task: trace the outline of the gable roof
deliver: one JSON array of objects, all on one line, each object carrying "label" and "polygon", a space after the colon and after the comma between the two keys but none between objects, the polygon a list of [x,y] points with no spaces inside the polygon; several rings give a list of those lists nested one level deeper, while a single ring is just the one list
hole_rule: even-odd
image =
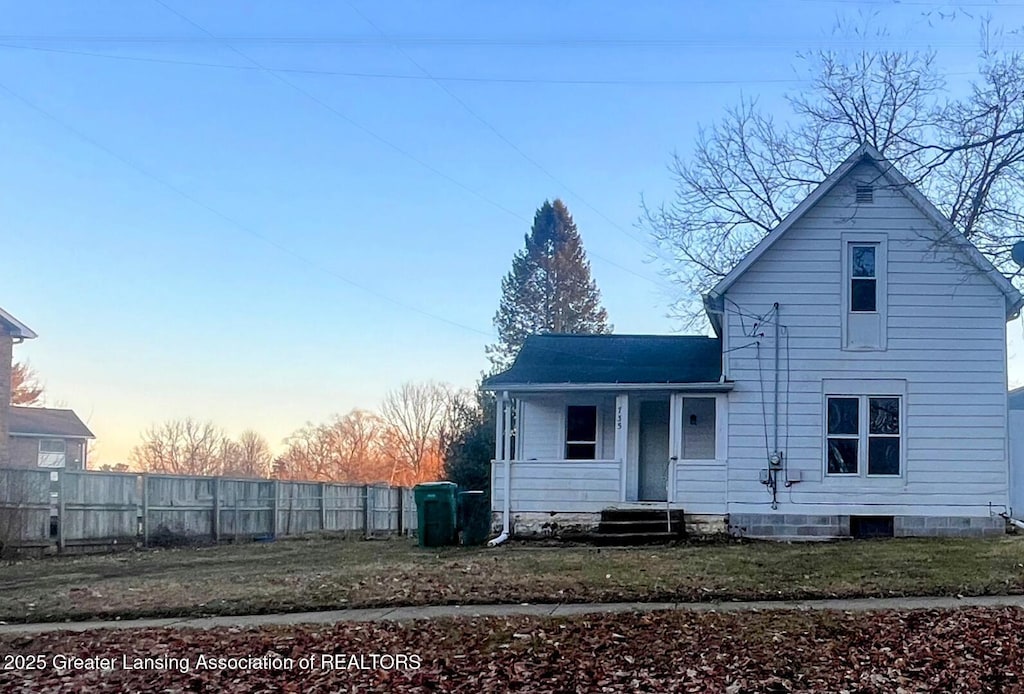
[{"label": "gable roof", "polygon": [[589,335],[543,334],[528,337],[510,369],[484,380],[481,387],[487,390],[496,390],[518,386],[590,386],[604,384],[663,384],[718,383],[722,374],[721,340],[702,336],[631,335]]},{"label": "gable roof", "polygon": [[9,429],[11,436],[29,436],[33,437],[48,436],[59,438],[95,438],[93,434],[72,410],[35,407],[10,406]]},{"label": "gable roof", "polygon": [[33,339],[37,337],[36,333],[1,308],[0,309],[0,326],[14,337],[24,339]]},{"label": "gable roof", "polygon": [[861,145],[768,234],[721,280],[704,297],[705,308],[717,333],[721,333],[721,319],[715,312],[721,310],[720,302],[725,292],[814,205],[827,194],[856,166],[865,161],[874,164],[889,184],[901,192],[920,211],[953,241],[975,267],[993,282],[1005,296],[1007,320],[1016,317],[1024,303],[1024,297],[1012,284],[916,187],[872,146],[866,143]]}]

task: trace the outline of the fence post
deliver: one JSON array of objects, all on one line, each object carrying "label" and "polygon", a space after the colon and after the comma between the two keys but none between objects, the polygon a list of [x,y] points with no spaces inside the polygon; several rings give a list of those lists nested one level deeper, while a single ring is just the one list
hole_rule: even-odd
[{"label": "fence post", "polygon": [[66,469],[60,469],[58,473],[58,550],[63,553],[66,545],[66,479]]},{"label": "fence post", "polygon": [[371,493],[372,485],[364,485],[364,536],[368,539],[372,537],[373,527],[373,515]]},{"label": "fence post", "polygon": [[271,533],[276,540],[278,533],[278,518],[279,496],[279,481],[275,479],[272,482],[272,522]]},{"label": "fence post", "polygon": [[404,514],[405,486],[399,486],[398,489],[397,516],[397,534],[400,538],[404,533]]},{"label": "fence post", "polygon": [[148,474],[144,473],[141,475],[142,485],[142,524],[143,546],[147,548],[149,541],[149,503]]},{"label": "fence post", "polygon": [[326,498],[326,484],[322,482],[318,484],[319,492],[320,530],[325,531],[327,527]]},{"label": "fence post", "polygon": [[213,484],[213,513],[212,524],[213,538],[215,543],[219,543],[221,535],[221,501],[220,497],[221,485],[221,477],[214,477]]}]

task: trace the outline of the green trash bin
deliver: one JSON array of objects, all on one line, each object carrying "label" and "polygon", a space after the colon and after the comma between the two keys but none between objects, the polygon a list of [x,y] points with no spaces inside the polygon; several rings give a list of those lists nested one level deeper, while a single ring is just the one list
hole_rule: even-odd
[{"label": "green trash bin", "polygon": [[418,541],[420,547],[437,547],[457,544],[457,523],[456,484],[449,482],[422,483],[414,487],[414,497],[417,505]]},{"label": "green trash bin", "polygon": [[458,492],[459,510],[459,529],[461,533],[462,545],[469,546],[481,545],[486,541],[490,531],[490,511],[485,492],[472,490]]}]

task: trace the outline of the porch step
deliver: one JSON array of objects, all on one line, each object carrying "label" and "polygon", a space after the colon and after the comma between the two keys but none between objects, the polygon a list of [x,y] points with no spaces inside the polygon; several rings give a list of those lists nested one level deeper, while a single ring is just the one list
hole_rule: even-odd
[{"label": "porch step", "polygon": [[[685,516],[682,510],[669,511],[653,509],[607,509],[602,512],[594,542],[604,545],[626,545],[649,544],[673,541],[682,538],[685,534]],[[668,522],[671,518],[671,532]]]},{"label": "porch step", "polygon": [[627,546],[668,543],[682,539],[682,533],[670,532],[639,532],[605,533],[599,532],[593,536],[594,544],[605,546]]}]

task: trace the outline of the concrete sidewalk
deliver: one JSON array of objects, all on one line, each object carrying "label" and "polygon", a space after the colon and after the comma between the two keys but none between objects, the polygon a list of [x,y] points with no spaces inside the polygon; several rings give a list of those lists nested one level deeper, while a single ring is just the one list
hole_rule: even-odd
[{"label": "concrete sidewalk", "polygon": [[179,618],[16,624],[0,624],[0,635],[105,629],[250,627],[268,625],[321,624],[390,620],[403,621],[449,617],[524,616],[553,617],[601,613],[679,610],[698,612],[726,612],[780,610],[827,610],[850,611],[944,609],[968,607],[1011,607],[1024,608],[1024,595],[1008,596],[887,598],[810,600],[806,601],[761,601],[709,603],[613,603],[460,605],[353,609],[313,612],[192,618]]}]

